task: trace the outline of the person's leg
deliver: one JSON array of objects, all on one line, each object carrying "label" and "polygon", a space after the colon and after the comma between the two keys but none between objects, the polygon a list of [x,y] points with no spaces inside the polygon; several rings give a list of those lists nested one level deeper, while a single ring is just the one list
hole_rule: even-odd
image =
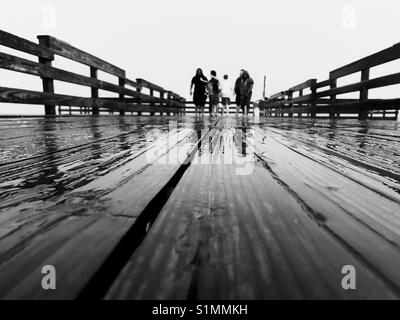
[{"label": "person's leg", "polygon": [[222,116],[225,112],[225,116],[227,113],[227,101],[225,100],[222,110]]}]

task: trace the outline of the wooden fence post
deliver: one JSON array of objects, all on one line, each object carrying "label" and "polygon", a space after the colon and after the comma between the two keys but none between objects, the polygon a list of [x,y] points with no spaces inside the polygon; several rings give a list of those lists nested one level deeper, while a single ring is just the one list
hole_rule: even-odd
[{"label": "wooden fence post", "polygon": [[[125,88],[125,78],[119,77],[119,86],[123,88]],[[119,101],[123,102],[124,101],[124,97],[125,97],[124,93],[120,93],[119,96]],[[118,113],[122,116],[125,115],[125,111],[124,110],[120,110],[120,113]]]},{"label": "wooden fence post", "polygon": [[293,103],[291,101],[293,97],[293,93],[292,91],[288,91],[288,95],[289,109],[288,115],[291,119],[293,116]]},{"label": "wooden fence post", "polygon": [[[160,107],[162,108],[164,105],[164,96],[165,92],[164,91],[160,91],[160,100],[161,98]],[[162,112],[161,110],[160,115],[163,116],[163,111]]]},{"label": "wooden fence post", "polygon": [[[94,87],[91,87],[91,97],[95,99],[97,99],[99,96],[99,89]],[[98,72],[97,68],[91,67],[90,68],[90,77],[93,79],[97,79],[97,76]],[[93,106],[92,109],[92,114],[95,115],[99,115],[99,109],[97,106]]]},{"label": "wooden fence post", "polygon": [[[301,118],[302,116],[302,107],[303,107],[302,103],[299,103],[298,108],[299,108],[298,117]],[[299,97],[303,97],[303,92],[304,92],[302,88],[299,92]]]},{"label": "wooden fence post", "polygon": [[[166,103],[168,109],[170,106],[170,101],[169,103],[170,97],[170,91],[165,92],[167,93],[167,102]],[[169,110],[166,114],[169,116],[170,114]]]},{"label": "wooden fence post", "polygon": [[[136,79],[136,81],[138,85],[138,88],[137,86],[136,90],[140,96],[142,89],[142,81],[140,79]],[[138,99],[139,105],[140,107],[141,105],[141,98]],[[142,115],[142,112],[138,111],[140,112],[137,112],[137,115],[140,116]]]},{"label": "wooden fence post", "polygon": [[[150,89],[150,96],[153,97],[154,97],[154,90],[152,89]],[[155,106],[155,104],[153,100],[151,100],[150,105],[150,106],[154,107],[152,106]],[[151,116],[154,116],[155,114],[154,110],[153,112],[152,110],[150,113]]]},{"label": "wooden fence post", "polygon": [[[331,108],[329,112],[329,117],[330,119],[334,119],[336,116],[336,114],[334,110],[334,107],[332,107],[336,102],[337,101],[336,96],[336,94],[332,94],[330,97],[330,100]],[[331,77],[330,82],[330,86],[331,90],[337,88],[337,79],[332,79]]]},{"label": "wooden fence post", "polygon": [[[43,88],[43,92],[48,93],[54,94],[54,80],[50,78],[47,78],[43,77],[42,80]],[[56,109],[55,105],[45,105],[45,115],[48,116],[55,116],[56,114]],[[38,36],[39,44],[44,46],[48,48],[50,47],[49,37],[47,36]],[[50,58],[50,59],[39,57],[39,63],[43,65],[44,66],[50,67],[52,66],[52,62],[54,59],[54,57]]]},{"label": "wooden fence post", "polygon": [[317,85],[316,81],[313,81],[311,84],[310,88],[311,90],[311,118],[316,118],[316,94],[317,92],[316,83]]},{"label": "wooden fence post", "polygon": [[[363,108],[360,104],[359,115],[359,120],[366,120],[368,117],[369,112],[366,105],[365,104]],[[360,90],[360,103],[364,103],[364,102],[368,101],[368,89],[366,88],[364,88]],[[370,76],[370,69],[363,69],[361,73],[361,81],[368,81]]]}]

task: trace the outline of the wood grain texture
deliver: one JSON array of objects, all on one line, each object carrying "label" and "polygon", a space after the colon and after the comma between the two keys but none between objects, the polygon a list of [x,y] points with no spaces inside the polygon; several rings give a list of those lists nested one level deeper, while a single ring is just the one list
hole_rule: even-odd
[{"label": "wood grain texture", "polygon": [[4,31],[0,29],[0,44],[7,47],[40,57],[48,59],[54,59],[54,54],[49,50],[45,47],[32,42],[14,35]]},{"label": "wood grain texture", "polygon": [[73,46],[63,41],[47,35],[38,36],[38,39],[42,39],[48,43],[49,49],[53,53],[75,61],[98,69],[108,73],[116,76],[125,78],[125,71],[95,56]]},{"label": "wood grain texture", "polygon": [[[154,111],[159,112],[164,111],[175,112],[178,110],[173,107],[177,106],[173,102],[169,108],[153,106],[146,107],[139,105],[132,105],[132,104],[111,99],[93,98],[85,98],[74,96],[55,94],[9,88],[0,87],[0,102],[18,103],[25,104],[51,104],[63,106],[75,106],[88,107],[107,108],[111,110],[140,111],[146,112],[147,111]],[[155,101],[160,102],[161,99],[144,95],[141,95],[141,100],[148,102]]]},{"label": "wood grain texture", "polygon": [[[173,162],[171,155],[190,150],[193,146],[187,141],[193,131],[185,129],[176,133],[176,139],[167,143],[162,140],[154,142],[132,154],[125,164],[89,183],[64,194],[56,200],[45,201],[31,209],[22,211],[17,214],[18,210],[2,211],[2,218],[0,222],[0,297],[4,299],[75,299],[99,269],[118,244],[121,239],[162,187],[170,180],[180,166],[180,162]],[[41,286],[42,273],[41,268],[45,265],[54,265],[57,271],[57,291],[44,291]],[[168,154],[171,161],[167,162],[165,158]]]},{"label": "wood grain texture", "polygon": [[[357,205],[347,204],[347,209],[361,208],[358,214],[369,215],[368,210],[376,214],[380,204],[388,210],[383,215],[397,221],[393,211],[399,208],[398,204],[351,181],[341,174],[329,171],[320,163],[298,154],[276,142],[270,142],[271,137],[256,139],[256,149],[262,160],[258,156],[247,174],[245,162],[226,164],[227,157],[244,153],[242,148],[250,148],[249,141],[241,142],[239,138],[243,129],[235,129],[227,124],[228,132],[215,132],[210,145],[202,146],[198,159],[188,169],[141,246],[135,253],[107,295],[108,299],[338,299],[368,299],[397,298],[399,293],[398,272],[399,250],[393,246],[392,241],[398,241],[398,228],[393,225],[392,229],[380,219],[370,223],[387,235],[382,237],[357,219],[342,211],[343,200],[335,200],[335,194],[328,187],[339,179],[348,184],[357,200]],[[345,265],[354,265],[357,270],[359,291],[346,291],[341,289],[341,268]],[[341,185],[340,193],[345,197],[349,194],[346,185]],[[396,261],[393,266],[386,261]],[[289,176],[298,172],[301,176]],[[377,204],[367,209],[368,204]],[[314,188],[311,181],[318,184]]]}]

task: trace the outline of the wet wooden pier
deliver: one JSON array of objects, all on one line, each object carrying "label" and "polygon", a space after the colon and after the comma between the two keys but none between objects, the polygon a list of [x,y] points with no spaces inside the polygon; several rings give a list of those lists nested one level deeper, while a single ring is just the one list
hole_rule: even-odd
[{"label": "wet wooden pier", "polygon": [[[333,121],[297,119],[284,122],[271,119],[259,123],[232,118],[204,120],[188,117],[132,117],[107,116],[97,117],[12,120],[2,120],[0,180],[0,298],[55,299],[93,298],[120,299],[187,299],[226,298],[232,299],[305,298],[398,298],[400,285],[400,180],[399,129],[397,123],[375,121],[369,124],[361,124],[354,120]],[[341,288],[342,268],[350,264],[357,269],[357,291],[346,291]],[[57,291],[44,291],[41,286],[43,265],[55,266],[57,273]]]},{"label": "wet wooden pier", "polygon": [[[41,103],[46,105],[47,117],[0,119],[0,299],[398,299],[400,295],[400,128],[397,121],[364,120],[226,116],[218,117],[185,115],[185,100],[170,91],[167,97],[154,97],[154,91],[167,92],[163,88],[144,80],[129,81],[121,70],[65,43],[47,36],[38,45],[1,31],[0,43],[41,57],[38,63],[0,53],[0,67],[43,77],[44,93],[0,87],[0,102]],[[91,98],[59,96],[53,92],[51,83],[56,79],[92,86]],[[74,75],[49,66],[53,54],[59,54],[90,66],[91,77]],[[47,265],[55,266],[57,290],[44,290],[42,286],[42,268]],[[344,290],[342,283],[344,266],[353,266],[356,271],[356,290]],[[95,79],[95,69],[114,73],[119,80],[118,86]],[[98,98],[97,89],[108,89],[122,96],[114,99]],[[83,115],[78,117],[54,117],[58,105],[61,112]],[[125,89],[131,83],[137,90]]]}]

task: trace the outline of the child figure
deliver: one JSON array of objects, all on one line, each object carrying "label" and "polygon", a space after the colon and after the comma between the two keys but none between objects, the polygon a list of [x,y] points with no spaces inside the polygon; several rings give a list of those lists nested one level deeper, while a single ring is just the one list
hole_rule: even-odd
[{"label": "child figure", "polygon": [[228,75],[224,75],[223,79],[221,82],[221,93],[222,113],[223,115],[224,111],[225,111],[227,115],[229,112],[230,99],[233,93],[233,88],[228,78]]}]

